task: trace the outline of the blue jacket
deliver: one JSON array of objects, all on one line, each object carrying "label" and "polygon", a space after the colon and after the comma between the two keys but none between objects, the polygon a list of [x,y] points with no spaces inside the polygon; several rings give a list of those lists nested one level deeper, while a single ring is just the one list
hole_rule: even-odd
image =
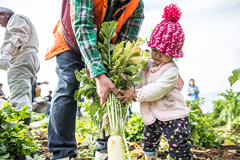
[{"label": "blue jacket", "polygon": [[[190,95],[187,96],[190,96],[190,100],[191,102],[194,101],[196,99],[199,100],[199,96],[198,95],[199,94],[199,90],[198,87],[194,85],[194,86],[190,86],[188,87],[188,92],[187,93],[189,93],[190,92]],[[197,91],[196,93],[194,90],[191,89],[196,89]],[[192,90],[192,91],[191,90]],[[191,92],[190,92],[191,91]]]}]

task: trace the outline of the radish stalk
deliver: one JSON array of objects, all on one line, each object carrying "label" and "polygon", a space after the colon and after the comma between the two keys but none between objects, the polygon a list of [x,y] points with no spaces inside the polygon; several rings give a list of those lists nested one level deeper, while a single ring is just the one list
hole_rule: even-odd
[{"label": "radish stalk", "polygon": [[[108,128],[111,135],[108,141],[108,159],[111,160],[125,160],[126,158],[125,154],[125,149],[124,144],[125,144],[127,152],[129,153],[127,144],[124,133],[124,129],[125,127],[126,121],[128,114],[128,110],[131,102],[126,102],[127,106],[124,106],[118,98],[112,93],[110,93],[107,100],[107,106],[109,122],[109,128]],[[125,107],[125,109],[122,108]]]}]

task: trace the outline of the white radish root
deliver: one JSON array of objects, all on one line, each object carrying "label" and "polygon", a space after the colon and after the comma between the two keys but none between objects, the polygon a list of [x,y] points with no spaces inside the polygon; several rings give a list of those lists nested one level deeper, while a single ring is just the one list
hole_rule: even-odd
[{"label": "white radish root", "polygon": [[115,135],[111,136],[108,140],[107,148],[108,150],[108,160],[126,160],[126,156],[124,155],[125,151],[124,142],[122,137],[118,135]]}]

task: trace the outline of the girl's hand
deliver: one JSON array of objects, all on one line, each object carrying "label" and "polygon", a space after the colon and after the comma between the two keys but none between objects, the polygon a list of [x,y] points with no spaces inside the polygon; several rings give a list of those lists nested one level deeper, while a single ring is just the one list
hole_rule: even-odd
[{"label": "girl's hand", "polygon": [[124,98],[123,102],[121,103],[123,103],[129,100],[133,100],[135,103],[136,101],[137,96],[134,90],[129,86],[127,87],[130,89],[126,90],[119,90],[119,91],[122,95],[123,96],[118,96],[118,98]]}]

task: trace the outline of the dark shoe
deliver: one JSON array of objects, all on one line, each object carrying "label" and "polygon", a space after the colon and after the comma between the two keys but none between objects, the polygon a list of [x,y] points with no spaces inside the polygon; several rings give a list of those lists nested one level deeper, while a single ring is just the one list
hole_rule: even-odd
[{"label": "dark shoe", "polygon": [[30,117],[23,119],[24,123],[22,123],[29,126],[30,125],[31,117]]}]

